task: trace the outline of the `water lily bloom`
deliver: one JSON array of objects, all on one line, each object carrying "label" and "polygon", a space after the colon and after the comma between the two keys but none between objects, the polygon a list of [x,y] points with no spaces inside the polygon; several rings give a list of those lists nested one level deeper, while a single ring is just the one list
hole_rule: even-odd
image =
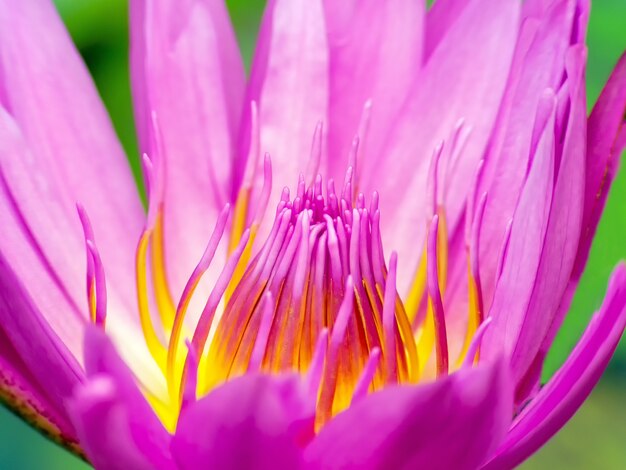
[{"label": "water lily bloom", "polygon": [[101,469],[378,468],[504,469],[516,466],[544,444],[578,409],[598,381],[626,327],[626,267],[620,264],[612,274],[604,301],[566,362],[545,386],[540,383],[543,362],[572,300],[626,139],[626,56],[621,58],[590,116],[586,117],[585,77],[588,0],[437,0],[430,9],[419,0],[272,0],[267,3],[248,80],[224,3],[219,0],[130,0],[132,91],[147,203],[145,210],[126,160],[91,80],[49,0],[0,1],[0,398],[33,425]]}]

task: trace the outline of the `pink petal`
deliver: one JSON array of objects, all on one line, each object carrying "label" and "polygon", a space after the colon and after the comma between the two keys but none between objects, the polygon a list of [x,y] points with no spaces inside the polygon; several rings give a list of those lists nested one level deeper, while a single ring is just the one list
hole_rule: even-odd
[{"label": "pink petal", "polygon": [[78,390],[75,396],[68,406],[82,446],[94,467],[99,469],[122,470],[126,469],[149,470],[155,468],[162,469],[169,468],[165,466],[155,467],[150,461],[147,455],[143,454],[133,441],[129,420],[132,411],[122,405],[119,401],[118,392],[112,379],[104,376],[94,378]]},{"label": "pink petal", "polygon": [[373,106],[366,136],[360,134],[359,160],[379,150],[393,120],[398,113],[421,68],[422,57],[424,2],[409,0],[398,0],[383,2],[375,0],[357,1],[353,0],[337,2],[332,0],[326,0],[324,4],[330,54],[329,175],[335,178],[343,178],[353,138],[358,133],[364,105],[371,98]]},{"label": "pink petal", "polygon": [[512,358],[512,365],[518,379],[525,374],[539,350],[548,331],[554,320],[560,325],[562,319],[556,319],[555,315],[563,294],[570,278],[580,238],[584,191],[584,161],[586,150],[586,104],[584,84],[584,70],[586,59],[586,47],[576,46],[568,52],[567,67],[568,80],[565,85],[569,93],[569,120],[552,198],[552,205],[542,253],[532,293],[516,343]]},{"label": "pink petal", "polygon": [[[70,211],[65,205],[68,187],[59,180],[52,179],[44,166],[39,164],[36,155],[12,117],[0,106],[0,217],[6,227],[10,227],[0,238],[0,251],[14,274],[21,280],[24,289],[43,319],[76,359],[82,358],[82,331],[87,318],[87,297],[84,290],[86,271],[84,238],[75,203]],[[125,336],[140,333],[136,314],[128,314],[135,311],[133,266],[131,261],[134,255],[130,255],[122,264],[125,273],[132,275],[121,288],[120,278],[109,279],[109,264],[106,263],[109,311],[107,327],[120,341],[124,355],[139,364],[138,371],[146,384],[158,383],[158,371],[143,341],[128,341]],[[99,249],[101,231],[97,225],[94,229]],[[119,266],[112,265],[114,275],[119,272]]]},{"label": "pink petal", "polygon": [[521,194],[519,203],[514,215],[506,257],[501,275],[496,286],[494,297],[489,313],[493,321],[483,340],[481,351],[481,358],[494,358],[504,354],[509,355],[514,351],[523,328],[527,310],[537,278],[548,225],[554,185],[555,135],[555,95],[548,95],[545,99],[551,102],[552,112],[542,131],[527,179]]},{"label": "pink petal", "polygon": [[[572,274],[553,321],[534,362],[538,365],[542,364],[567,312],[586,263],[594,234],[605,204],[608,193],[618,168],[620,152],[626,147],[626,129],[624,117],[626,110],[626,56],[622,56],[593,110],[587,125],[587,156],[585,191],[585,202],[580,241]],[[536,372],[534,382],[538,383],[540,370]]]},{"label": "pink petal", "polygon": [[[12,161],[17,155],[2,154],[2,170],[26,224],[39,244],[42,254],[58,273],[72,295],[84,285],[84,270],[79,270],[85,258],[75,255],[84,252],[80,224],[76,216],[76,203],[81,202],[88,212],[95,228],[98,246],[107,269],[107,277],[125,309],[134,305],[132,260],[143,217],[143,211],[127,161],[89,74],[73,45],[51,2],[47,0],[20,2],[0,0],[0,100],[4,114],[8,113],[31,150],[23,162]],[[65,233],[68,238],[64,246],[58,245],[54,234]],[[8,117],[3,116],[1,126],[6,133]],[[75,256],[65,257],[64,249],[71,251]],[[35,195],[28,192],[33,186],[39,189]],[[27,199],[37,197],[38,205]]]},{"label": "pink petal", "polygon": [[[45,323],[55,332],[75,357],[82,357],[82,330],[86,317],[82,309],[87,304],[83,288],[85,275],[84,258],[75,255],[84,249],[84,244],[79,242],[73,231],[69,229],[66,238],[62,230],[71,226],[66,213],[59,202],[58,187],[48,184],[40,166],[34,165],[34,157],[15,122],[0,107],[0,215],[3,226],[7,228],[0,239],[0,252],[6,269],[15,279],[2,287],[3,295],[14,296],[17,292],[11,292],[9,286],[18,282],[23,286],[24,294]],[[76,281],[75,285],[70,284],[72,279]]]},{"label": "pink petal", "polygon": [[533,153],[531,146],[534,122],[529,116],[535,115],[545,89],[558,90],[564,76],[566,52],[570,44],[575,20],[573,3],[569,1],[553,2],[552,7],[537,17],[528,17],[522,26],[511,73],[488,153],[477,193],[489,192],[489,196],[481,236],[481,262],[480,271],[486,307],[491,305],[496,279],[498,256],[507,226],[516,208],[526,175],[526,170]]},{"label": "pink petal", "polygon": [[[164,170],[164,215],[167,267],[174,298],[178,298],[203,251],[219,212],[226,203],[231,201],[237,188],[232,186],[232,167],[234,159],[235,142],[243,101],[245,75],[242,61],[224,2],[217,0],[193,0],[175,1],[131,0],[131,57],[132,85],[140,148]],[[162,148],[157,148],[155,131],[161,134]],[[153,112],[157,116],[158,132],[153,125]]]},{"label": "pink petal", "polygon": [[44,388],[40,387],[17,352],[4,332],[0,329],[0,396],[4,404],[32,425],[60,444],[71,445],[77,444],[73,428],[64,413],[58,409],[48,396]]},{"label": "pink petal", "polygon": [[446,378],[427,385],[404,387],[392,387],[363,399],[328,423],[305,451],[305,458],[311,468],[356,468],[363,469],[388,468],[474,469],[492,453],[505,435],[511,421],[512,391],[507,365],[502,360],[490,365],[482,365],[473,369],[464,369]]},{"label": "pink petal", "polygon": [[[26,392],[34,395],[35,400],[49,405],[54,416],[63,412],[65,399],[72,395],[73,388],[83,381],[84,375],[74,357],[48,324],[32,301],[22,284],[0,252],[0,323],[3,333],[0,339],[6,339],[9,343],[1,347],[4,352],[3,359],[14,373],[19,373],[19,381],[27,380],[30,387]],[[74,333],[80,337],[80,329]],[[37,390],[45,391],[42,396]],[[64,425],[62,419],[58,423]],[[69,431],[65,425],[64,431]]]},{"label": "pink petal", "polygon": [[425,190],[431,154],[441,140],[448,139],[462,118],[471,131],[467,146],[442,185],[449,190],[446,199],[450,233],[456,229],[467,193],[468,183],[485,149],[498,109],[508,74],[518,29],[519,3],[491,0],[473,0],[454,23],[424,66],[384,148],[380,153],[367,158],[363,168],[363,189],[367,191],[378,189],[381,195],[381,212],[386,219],[385,243],[399,251],[400,267],[399,278],[405,281],[400,287],[400,293],[407,291],[421,251],[415,248],[421,246],[425,236],[428,197]]},{"label": "pink petal", "polygon": [[513,468],[537,450],[565,424],[580,407],[600,378],[618,344],[626,325],[626,266],[620,264],[613,273],[604,302],[600,310],[592,319],[588,327],[570,356],[561,368],[516,419],[511,430],[491,461],[483,469],[496,469]]},{"label": "pink petal", "polygon": [[[579,280],[586,263],[593,238],[608,195],[609,189],[618,169],[621,152],[626,146],[626,54],[624,54],[617,63],[613,72],[594,107],[587,124],[587,148],[585,194],[585,198],[583,218],[583,231],[572,280],[571,290],[572,294]],[[567,311],[571,299],[571,294],[564,307]]]},{"label": "pink petal", "polygon": [[103,332],[91,324],[85,333],[85,364],[89,380],[85,385],[78,388],[69,406],[71,416],[81,443],[94,465],[99,468],[154,468],[163,469],[174,468],[169,451],[170,436],[141,393],[131,372],[117,354],[112,344]]},{"label": "pink petal", "polygon": [[[250,79],[248,99],[257,101],[259,105],[260,141],[260,152],[269,152],[272,159],[272,194],[269,201],[269,213],[273,213],[283,187],[288,186],[292,187],[297,183],[299,174],[306,172],[310,157],[314,132],[318,122],[328,123],[329,77],[328,47],[322,0],[275,0],[268,3],[264,16]],[[263,231],[268,231],[271,217],[266,217]],[[245,159],[249,150],[245,147],[239,156]],[[242,176],[243,164],[238,164],[238,179]],[[320,172],[325,173],[324,161],[322,157]],[[244,125],[243,133],[250,132],[249,125]],[[324,133],[323,151],[326,146]],[[242,137],[249,141],[247,134]]]},{"label": "pink petal", "polygon": [[313,402],[308,402],[303,392],[303,384],[297,376],[274,377],[257,374],[249,374],[222,385],[188,408],[181,417],[172,445],[172,451],[180,469],[197,469],[200,461],[212,468],[233,469],[254,469],[299,468],[301,461],[301,451],[298,445],[305,443],[302,439],[312,432],[313,420]]}]

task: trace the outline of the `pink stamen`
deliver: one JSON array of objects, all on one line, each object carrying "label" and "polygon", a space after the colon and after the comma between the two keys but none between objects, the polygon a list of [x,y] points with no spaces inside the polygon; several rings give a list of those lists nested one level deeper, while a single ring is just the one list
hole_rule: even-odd
[{"label": "pink stamen", "polygon": [[274,315],[274,299],[271,292],[267,292],[261,301],[261,310],[262,314],[261,319],[261,324],[258,331],[248,366],[248,373],[260,369],[267,346],[267,340],[270,334],[270,329],[272,326],[272,322]]},{"label": "pink stamen", "polygon": [[198,354],[191,342],[187,339],[185,343],[188,349],[187,357],[189,366],[187,372],[186,379],[184,383],[182,395],[181,413],[191,405],[196,402],[198,368],[199,364],[199,359]]},{"label": "pink stamen", "polygon": [[316,401],[323,375],[325,362],[328,348],[328,338],[329,334],[327,328],[323,328],[320,332],[316,343],[312,360],[306,377],[307,389],[310,395],[316,399]]},{"label": "pink stamen", "polygon": [[96,296],[95,325],[105,328],[107,309],[107,293],[104,267],[98,250],[94,242],[90,240],[87,240],[87,246],[94,263],[95,272],[94,277]]},{"label": "pink stamen", "polygon": [[435,327],[435,340],[437,371],[438,376],[447,375],[449,367],[447,336],[445,321],[444,309],[439,285],[438,272],[437,237],[439,217],[435,215],[432,220],[428,236],[427,245],[427,289],[433,312]]},{"label": "pink stamen", "polygon": [[483,338],[485,333],[492,322],[492,318],[488,317],[481,323],[474,336],[468,348],[467,353],[462,364],[462,368],[469,368],[473,366],[476,355],[479,349]]},{"label": "pink stamen", "polygon": [[351,404],[355,404],[356,403],[366,396],[380,363],[381,352],[380,348],[376,347],[371,351],[358,382],[353,393]]},{"label": "pink stamen", "polygon": [[397,253],[392,251],[389,264],[389,271],[386,282],[384,295],[383,314],[383,321],[385,362],[387,378],[387,382],[397,382],[398,378],[397,358],[396,349],[396,322],[395,313],[396,291],[397,259]]}]

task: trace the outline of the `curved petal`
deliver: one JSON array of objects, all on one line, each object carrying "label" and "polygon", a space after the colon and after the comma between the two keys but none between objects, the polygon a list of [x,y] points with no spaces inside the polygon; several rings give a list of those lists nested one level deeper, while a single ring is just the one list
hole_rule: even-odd
[{"label": "curved petal", "polygon": [[367,158],[368,153],[380,148],[383,140],[390,130],[390,126],[419,74],[422,61],[424,2],[409,0],[397,0],[382,2],[376,0],[356,1],[343,1],[325,0],[324,5],[330,56],[330,101],[328,131],[329,176],[341,180],[344,175],[353,138],[361,131],[360,123],[366,102],[371,99],[373,106],[367,128],[360,136],[359,159]]},{"label": "curved petal", "polygon": [[381,151],[363,161],[363,191],[379,190],[381,197],[381,212],[386,221],[383,235],[385,243],[397,250],[403,263],[399,266],[399,278],[404,280],[399,289],[402,295],[407,292],[420,255],[420,250],[416,250],[425,240],[428,197],[426,191],[428,168],[433,150],[441,141],[449,138],[461,119],[471,132],[461,155],[449,168],[448,174],[441,186],[450,189],[445,197],[450,233],[456,229],[467,195],[468,185],[485,148],[496,117],[509,70],[517,36],[520,4],[516,2],[489,0],[473,0],[466,7],[459,18],[455,21],[425,65],[394,126],[392,134]]},{"label": "curved petal", "polygon": [[511,360],[517,379],[526,374],[538,352],[553,322],[560,324],[562,319],[556,318],[557,310],[571,275],[580,237],[583,212],[584,184],[584,161],[586,150],[586,104],[584,84],[584,74],[586,59],[586,48],[582,46],[575,46],[568,53],[566,70],[569,78],[564,86],[567,94],[569,117],[563,144],[558,145],[562,150],[552,200],[549,219],[539,265],[532,292]]},{"label": "curved petal", "polygon": [[[47,0],[16,2],[0,0],[0,101],[3,109],[10,115],[32,152],[22,166],[36,168],[41,179],[33,182],[53,197],[53,201],[40,200],[41,206],[22,204],[28,197],[29,185],[19,181],[9,181],[13,195],[22,212],[23,217],[50,263],[72,294],[82,290],[84,283],[84,270],[77,269],[77,253],[83,252],[81,229],[76,213],[76,203],[80,202],[89,214],[96,232],[99,250],[107,269],[107,277],[111,286],[119,294],[123,312],[134,304],[132,260],[143,219],[143,210],[127,161],[89,74],[73,45],[51,2]],[[75,256],[61,258],[54,250],[62,250],[48,234],[48,230],[66,233],[68,239],[65,243]],[[19,167],[18,162],[8,161],[12,156],[3,155],[2,172],[6,170],[5,163]],[[57,227],[48,219],[57,214],[62,216]],[[51,206],[56,206],[52,215],[45,212]],[[24,179],[34,176],[23,174]]]},{"label": "curved petal", "polygon": [[554,186],[555,156],[555,117],[556,97],[551,94],[545,97],[551,109],[550,118],[544,124],[534,157],[514,216],[505,260],[496,287],[493,301],[489,313],[493,321],[483,340],[481,347],[481,358],[492,358],[513,353],[519,337],[536,280],[548,226]]},{"label": "curved petal", "polygon": [[[4,350],[13,352],[18,363],[13,362],[9,364],[12,368],[23,364],[24,370],[16,370],[22,378],[32,377],[34,381],[32,391],[36,393],[37,387],[44,391],[45,401],[49,402],[54,412],[62,414],[64,407],[64,400],[72,395],[73,388],[82,382],[84,375],[75,359],[48,324],[32,301],[0,251],[0,323],[4,333],[10,344],[3,346]],[[5,356],[4,360],[10,360],[12,356]]]},{"label": "curved petal", "polygon": [[40,387],[12,345],[4,332],[0,329],[0,402],[12,410],[35,428],[59,444],[77,453],[81,452],[73,428],[64,413],[60,412],[47,395],[44,388]]},{"label": "curved petal", "polygon": [[506,433],[511,421],[512,405],[512,389],[507,366],[503,360],[471,369],[464,369],[446,378],[427,385],[389,388],[369,396],[336,417],[326,425],[305,451],[305,458],[310,467],[331,469],[350,468],[370,469],[381,468],[475,469],[494,451]]},{"label": "curved petal", "polygon": [[[84,291],[86,271],[85,264],[85,244],[75,204],[70,212],[65,206],[67,186],[47,173],[15,121],[4,109],[0,106],[0,215],[3,225],[8,228],[0,236],[0,252],[13,273],[21,282],[25,291],[44,320],[78,361],[82,361],[82,341],[84,324],[87,320],[87,296]],[[126,357],[133,359],[132,363],[138,364],[137,371],[147,385],[158,384],[158,371],[143,341],[131,341],[129,335],[141,334],[135,317],[127,313],[135,309],[135,302],[125,294],[133,294],[135,281],[127,278],[125,287],[120,291],[120,279],[115,277],[116,267],[110,272],[107,264],[108,308],[107,328],[116,337]],[[132,257],[125,259],[122,268],[132,268]],[[96,238],[100,249],[100,229],[95,226]]]},{"label": "curved petal", "polygon": [[[592,111],[587,123],[587,146],[585,195],[582,237],[575,265],[571,288],[572,294],[581,276],[588,257],[594,235],[607,198],[608,193],[618,168],[621,153],[626,146],[626,52],[619,60]],[[565,310],[569,307],[570,295]]]},{"label": "curved petal", "polygon": [[132,374],[125,364],[117,354],[112,344],[103,332],[91,324],[85,332],[85,363],[88,379],[84,386],[78,387],[69,405],[69,411],[81,443],[95,467],[108,468],[154,468],[163,469],[174,468],[169,451],[170,436],[139,390]]},{"label": "curved petal", "polygon": [[180,468],[190,470],[198,468],[198,462],[205,462],[213,468],[243,469],[299,468],[301,461],[301,451],[299,447],[305,430],[313,431],[313,403],[307,400],[300,379],[296,376],[273,377],[257,374],[249,374],[224,384],[190,407],[182,414],[172,445],[172,451]]},{"label": "curved petal", "polygon": [[483,468],[491,470],[514,468],[547,442],[574,414],[582,404],[599,380],[615,350],[626,326],[626,266],[622,264],[616,268],[611,278],[605,300],[599,312],[595,315],[567,361],[516,419],[508,435],[493,457]]},{"label": "curved petal", "polygon": [[[140,148],[164,170],[164,224],[168,273],[174,297],[178,298],[203,251],[219,212],[231,198],[234,189],[231,184],[237,130],[242,106],[245,81],[243,65],[224,2],[220,0],[131,0],[130,5],[132,87]],[[153,124],[153,112],[158,118],[158,130]]]},{"label": "curved petal", "polygon": [[[322,0],[275,0],[267,3],[251,73],[247,99],[259,102],[260,152],[269,152],[272,159],[272,189],[268,207],[272,215],[284,186],[292,187],[297,183],[299,174],[304,174],[308,169],[314,133],[318,122],[328,123],[329,87],[329,63],[327,37]],[[248,115],[242,128],[242,141],[249,145],[250,117]],[[272,221],[266,218],[259,234],[260,239],[268,231]],[[239,156],[244,162],[247,156],[248,148],[243,148]],[[319,170],[325,174],[325,162],[322,156]],[[242,178],[243,165],[238,164],[238,180]],[[324,132],[323,154],[326,147]]]},{"label": "curved petal", "polygon": [[485,304],[488,309],[493,299],[499,251],[504,239],[506,228],[517,206],[526,175],[526,170],[533,155],[532,144],[534,121],[527,117],[535,115],[545,89],[559,90],[565,71],[566,52],[570,46],[573,28],[576,21],[573,2],[569,0],[553,1],[553,6],[538,17],[528,17],[522,26],[512,69],[487,155],[477,195],[487,191],[489,196],[481,231],[481,260],[480,273]]}]

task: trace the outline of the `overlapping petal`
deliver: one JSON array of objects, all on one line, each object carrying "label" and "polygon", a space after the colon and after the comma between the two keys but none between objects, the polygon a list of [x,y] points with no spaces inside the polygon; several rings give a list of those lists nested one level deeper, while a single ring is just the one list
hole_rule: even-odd
[{"label": "overlapping petal", "polygon": [[[321,153],[318,164],[310,164],[312,150],[313,134],[318,122],[328,123],[329,89],[329,54],[322,0],[273,0],[268,3],[263,19],[249,83],[247,99],[256,101],[258,105],[260,152],[268,152],[272,159],[272,192],[268,206],[271,212],[276,206],[283,187],[293,185],[301,174],[306,174],[311,183],[318,171],[325,173],[326,167],[325,158],[327,147],[325,133],[320,149]],[[251,119],[249,110],[241,130],[242,149],[239,158],[237,179],[241,180],[243,173],[243,163],[248,156],[250,144]],[[267,235],[271,221],[268,217],[260,233]]]},{"label": "overlapping petal", "polygon": [[178,298],[203,251],[219,212],[225,204],[233,200],[233,165],[236,148],[235,144],[243,103],[245,76],[242,62],[224,2],[217,0],[131,0],[131,55],[132,87],[140,149],[149,156],[163,179],[163,217],[167,270],[174,297]]},{"label": "overlapping petal", "polygon": [[[391,130],[394,120],[410,90],[419,85],[416,81],[422,65],[425,3],[411,0],[380,1],[338,1],[326,0],[324,4],[330,61],[328,144],[328,176],[338,179],[343,177],[354,136],[359,136],[358,160],[362,161],[380,152],[385,138]],[[369,99],[372,110],[364,109]],[[361,166],[357,163],[357,180]]]},{"label": "overlapping petal", "polygon": [[599,380],[616,348],[626,326],[626,266],[620,264],[612,275],[604,303],[599,311],[592,319],[587,329],[564,364],[516,419],[506,438],[492,458],[483,468],[490,470],[512,468],[520,463],[538,449],[568,421],[582,404]]},{"label": "overlapping petal", "polygon": [[467,194],[466,188],[486,147],[496,116],[508,74],[517,35],[519,16],[519,3],[487,0],[473,0],[463,10],[460,16],[451,26],[422,69],[382,151],[370,156],[364,163],[362,189],[367,192],[378,190],[381,195],[381,209],[386,219],[394,223],[382,227],[394,227],[383,232],[385,244],[398,250],[402,262],[399,268],[400,292],[405,294],[411,281],[421,253],[419,249],[425,239],[428,196],[426,190],[428,169],[433,151],[442,140],[448,140],[461,120],[472,131],[460,159],[449,164],[444,186],[449,189],[445,197],[451,232],[457,227]]},{"label": "overlapping petal", "polygon": [[181,469],[190,470],[197,468],[198,462],[208,462],[216,468],[259,469],[286,468],[300,468],[302,462],[301,447],[308,436],[312,435],[314,411],[314,403],[304,390],[303,382],[298,376],[290,375],[276,378],[259,374],[250,374],[223,385],[189,407],[184,411],[172,444],[172,451],[175,459]]},{"label": "overlapping petal", "polygon": [[470,370],[462,370],[446,378],[431,384],[414,387],[395,387],[370,395],[333,419],[319,434],[305,451],[305,458],[311,468],[337,469],[356,468],[365,469],[386,468],[472,469],[478,467],[500,443],[510,425],[513,393],[507,364],[502,360]]},{"label": "overlapping petal", "polygon": [[69,406],[69,412],[81,443],[94,465],[101,468],[156,468],[163,469],[174,468],[169,450],[170,436],[138,388],[135,378],[104,333],[95,326],[88,326],[85,337],[85,365],[88,377],[87,383],[78,388]]}]

